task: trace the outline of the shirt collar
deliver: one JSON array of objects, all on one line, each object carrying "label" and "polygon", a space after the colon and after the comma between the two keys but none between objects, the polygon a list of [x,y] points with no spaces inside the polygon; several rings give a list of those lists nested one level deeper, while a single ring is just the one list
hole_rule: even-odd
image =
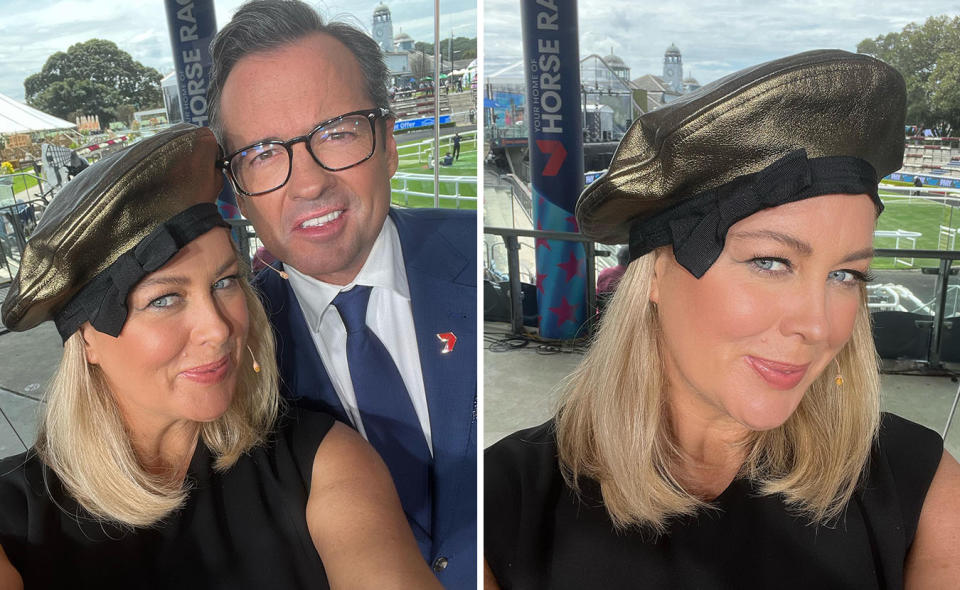
[{"label": "shirt collar", "polygon": [[393,221],[387,216],[370,252],[360,271],[351,283],[341,286],[324,282],[307,275],[288,265],[284,265],[289,275],[289,282],[299,301],[308,325],[317,331],[323,316],[339,293],[359,285],[390,290],[406,300],[410,299],[409,289],[403,260],[399,234]]}]

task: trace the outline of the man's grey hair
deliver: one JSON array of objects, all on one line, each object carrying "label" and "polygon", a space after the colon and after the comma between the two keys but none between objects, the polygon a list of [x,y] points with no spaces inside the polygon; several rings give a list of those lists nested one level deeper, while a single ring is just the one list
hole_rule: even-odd
[{"label": "man's grey hair", "polygon": [[221,145],[225,145],[220,103],[225,82],[236,63],[247,55],[283,47],[318,32],[329,35],[345,45],[357,59],[366,84],[366,91],[374,106],[390,109],[387,87],[388,73],[380,47],[367,33],[349,24],[341,22],[324,23],[319,14],[309,5],[299,0],[252,0],[239,8],[231,20],[216,36],[211,44],[212,68],[207,96],[211,128]]}]

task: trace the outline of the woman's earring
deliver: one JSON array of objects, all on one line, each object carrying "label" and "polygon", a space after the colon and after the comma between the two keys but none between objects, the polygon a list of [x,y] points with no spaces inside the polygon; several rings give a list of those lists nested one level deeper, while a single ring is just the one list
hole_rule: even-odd
[{"label": "woman's earring", "polygon": [[837,367],[837,373],[835,379],[835,383],[838,387],[842,387],[844,382],[843,376],[840,371],[840,367],[839,362],[837,358],[835,358],[835,362]]},{"label": "woman's earring", "polygon": [[252,359],[252,366],[255,373],[259,373],[261,370],[261,366],[257,361],[251,347],[247,345],[248,350]]}]

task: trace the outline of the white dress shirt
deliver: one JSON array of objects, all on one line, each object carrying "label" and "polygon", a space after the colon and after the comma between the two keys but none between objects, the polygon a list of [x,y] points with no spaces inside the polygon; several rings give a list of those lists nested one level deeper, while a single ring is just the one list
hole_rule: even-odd
[{"label": "white dress shirt", "polygon": [[367,259],[352,283],[340,286],[319,281],[285,265],[289,275],[289,282],[299,302],[318,352],[341,403],[355,428],[366,438],[349,370],[346,349],[347,332],[339,313],[332,302],[339,293],[358,285],[372,287],[366,314],[366,324],[382,342],[396,365],[409,394],[429,448],[432,454],[431,432],[428,409],[419,356],[409,291],[398,232],[392,220],[387,217]]}]

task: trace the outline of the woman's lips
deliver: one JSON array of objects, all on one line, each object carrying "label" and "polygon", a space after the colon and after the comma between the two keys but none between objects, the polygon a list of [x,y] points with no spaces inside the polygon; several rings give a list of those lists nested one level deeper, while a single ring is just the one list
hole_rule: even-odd
[{"label": "woman's lips", "polygon": [[801,365],[780,362],[747,355],[746,361],[757,374],[774,389],[783,390],[792,389],[802,380],[808,369],[809,363]]},{"label": "woman's lips", "polygon": [[229,355],[226,355],[217,361],[203,365],[197,366],[181,372],[180,375],[192,381],[203,384],[213,384],[218,383],[224,379],[228,372],[231,364]]}]

